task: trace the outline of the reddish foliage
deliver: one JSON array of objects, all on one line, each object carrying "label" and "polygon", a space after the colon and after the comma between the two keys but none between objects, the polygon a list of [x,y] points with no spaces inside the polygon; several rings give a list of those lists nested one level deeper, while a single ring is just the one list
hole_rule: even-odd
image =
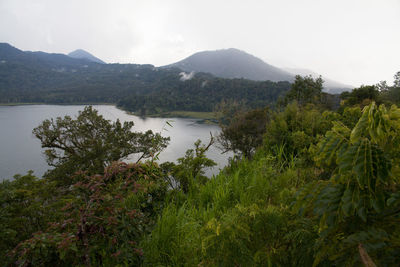
[{"label": "reddish foliage", "polygon": [[[128,164],[120,162],[115,162],[106,168],[103,175],[86,176],[83,172],[75,176],[76,182],[68,193],[74,196],[69,202],[59,209],[61,219],[48,224],[47,232],[36,232],[32,238],[20,243],[14,250],[12,255],[16,260],[23,259],[29,263],[33,258],[38,257],[40,263],[42,257],[39,252],[47,250],[53,251],[53,255],[57,255],[63,251],[70,258],[64,259],[72,265],[83,264],[90,264],[91,259],[97,259],[101,262],[105,254],[99,255],[100,250],[105,252],[118,263],[120,258],[130,257],[131,262],[138,261],[144,252],[137,245],[137,240],[154,220],[150,218],[156,215],[154,208],[162,202],[167,187],[159,175],[160,171],[157,166],[151,163],[145,164]],[[136,200],[126,202],[129,198]]]}]

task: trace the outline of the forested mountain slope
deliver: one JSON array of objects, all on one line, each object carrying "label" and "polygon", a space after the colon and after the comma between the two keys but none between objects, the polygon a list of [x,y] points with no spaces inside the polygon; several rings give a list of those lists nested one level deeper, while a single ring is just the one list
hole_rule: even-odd
[{"label": "forested mountain slope", "polygon": [[241,79],[221,79],[205,73],[196,73],[191,79],[185,78],[178,68],[157,68],[152,65],[124,64],[100,64],[84,59],[77,59],[61,54],[52,54],[41,52],[24,52],[3,42],[0,46],[0,103],[38,102],[43,103],[79,103],[98,102],[116,103],[131,111],[139,111],[143,114],[165,110],[212,111],[215,105],[223,99],[246,102],[251,107],[261,106],[275,102],[279,96],[288,90],[290,86],[289,82],[259,82]]}]

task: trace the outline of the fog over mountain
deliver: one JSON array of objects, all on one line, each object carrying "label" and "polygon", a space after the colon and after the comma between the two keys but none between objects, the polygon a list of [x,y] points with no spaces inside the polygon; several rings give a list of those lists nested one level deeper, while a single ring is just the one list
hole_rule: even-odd
[{"label": "fog over mountain", "polygon": [[74,58],[82,59],[86,59],[93,62],[97,63],[106,64],[105,62],[98,58],[94,56],[88,52],[82,49],[78,49],[74,51],[69,53],[68,56]]},{"label": "fog over mountain", "polygon": [[185,71],[207,72],[222,78],[242,78],[254,80],[289,81],[294,81],[294,75],[266,63],[260,59],[243,51],[233,48],[228,49],[224,49],[212,51],[204,51],[196,53],[178,62],[165,66],[166,67],[177,67]]},{"label": "fog over mountain", "polygon": [[[354,86],[341,83],[328,78],[324,76],[321,76],[324,81],[323,85],[327,92],[335,94],[340,93],[344,91],[348,91],[353,90]],[[295,68],[282,68],[286,71],[291,73],[295,75],[307,76],[311,75],[313,78],[317,78],[321,75],[317,73],[307,69]]]},{"label": "fog over mountain", "polygon": [[[256,57],[241,50],[233,48],[225,49],[211,51],[204,51],[196,53],[178,62],[163,67],[177,67],[184,71],[191,72],[206,72],[222,78],[243,78],[258,81],[268,80],[275,81],[287,81],[292,82],[295,75],[310,75],[316,78],[320,76],[318,74],[309,70],[301,69],[282,69],[271,65]],[[346,90],[351,90],[352,86],[346,85],[327,78],[323,77],[325,90],[331,93],[339,93]]]}]

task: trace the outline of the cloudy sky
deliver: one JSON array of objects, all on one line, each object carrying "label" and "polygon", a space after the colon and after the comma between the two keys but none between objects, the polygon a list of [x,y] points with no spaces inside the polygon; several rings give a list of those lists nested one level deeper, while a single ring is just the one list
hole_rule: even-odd
[{"label": "cloudy sky", "polygon": [[0,0],[0,42],[6,42],[22,50],[67,53],[79,48],[86,50],[107,62],[134,63],[147,63],[159,66],[175,62],[199,51],[234,47],[254,55],[275,66],[309,69],[338,81],[356,86],[363,84],[373,84],[386,79],[390,84],[396,71],[400,71],[400,0],[218,0],[69,0]]}]

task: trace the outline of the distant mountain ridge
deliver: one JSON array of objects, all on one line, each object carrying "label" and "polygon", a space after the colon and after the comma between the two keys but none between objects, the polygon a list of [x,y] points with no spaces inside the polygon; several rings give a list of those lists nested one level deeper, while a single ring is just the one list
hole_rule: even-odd
[{"label": "distant mountain ridge", "polygon": [[274,104],[278,98],[290,89],[290,82],[253,81],[246,79],[227,79],[216,77],[208,73],[196,73],[182,78],[182,70],[175,68],[158,68],[148,64],[101,64],[91,61],[86,58],[75,58],[62,54],[22,51],[5,43],[0,43],[0,103],[44,103],[59,104],[82,103],[113,103],[127,110],[140,113],[141,115],[152,114],[158,114],[168,111],[198,111],[211,112],[222,101],[244,101],[249,108],[256,108]]},{"label": "distant mountain ridge", "polygon": [[78,49],[74,51],[69,53],[68,56],[73,58],[82,59],[86,59],[92,62],[103,64],[105,64],[107,63],[98,58],[94,56],[88,52],[82,49]]},{"label": "distant mountain ridge", "polygon": [[[315,78],[320,76],[312,71],[300,69],[283,69],[273,66],[254,56],[238,49],[232,48],[219,50],[198,52],[180,61],[164,66],[164,68],[169,68],[176,67],[187,72],[201,72],[210,73],[218,77],[227,78],[241,78],[259,81],[268,80],[277,82],[278,81],[286,81],[293,82],[296,74],[302,76],[311,75]],[[326,92],[333,93],[339,93],[343,91],[352,89],[353,87],[322,77],[324,81],[324,86]]]},{"label": "distant mountain ridge", "polygon": [[[165,66],[160,69],[177,68],[187,72],[200,72],[209,73],[218,77],[227,78],[242,78],[257,81],[263,81],[267,80],[274,81],[286,81],[293,82],[295,75],[310,75],[314,77],[319,77],[318,74],[310,70],[289,68],[281,69],[266,63],[262,60],[252,55],[240,50],[233,48],[219,50],[198,52],[178,62]],[[61,54],[38,52],[22,51],[6,43],[0,43],[0,60],[4,62],[11,59],[19,61],[27,65],[41,67],[47,67],[59,71],[76,71],[87,65],[96,64],[108,65],[103,61],[84,50],[78,49],[72,52],[67,55]],[[354,88],[353,86],[347,85],[337,82],[325,77],[322,77],[324,81],[324,91],[335,94]]]},{"label": "distant mountain ridge", "polygon": [[0,60],[11,63],[16,64],[22,64],[25,68],[32,67],[37,69],[43,68],[47,68],[51,69],[58,68],[69,68],[87,65],[88,64],[92,64],[92,62],[85,59],[79,59],[70,57],[64,54],[54,53],[47,53],[39,51],[34,52],[30,51],[23,51],[14,47],[7,43],[0,43]]},{"label": "distant mountain ridge", "polygon": [[268,80],[277,82],[280,81],[294,81],[294,75],[268,64],[256,57],[243,51],[234,48],[225,49],[212,51],[204,51],[196,53],[178,62],[163,67],[176,67],[189,72],[193,71],[198,72],[206,72],[222,78],[242,78],[259,81]]}]

